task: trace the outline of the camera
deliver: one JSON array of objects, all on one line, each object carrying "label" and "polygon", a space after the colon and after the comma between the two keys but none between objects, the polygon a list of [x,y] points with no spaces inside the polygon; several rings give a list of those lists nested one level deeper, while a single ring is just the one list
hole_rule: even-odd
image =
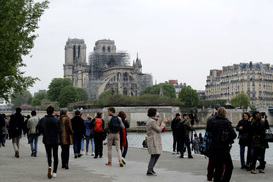
[{"label": "camera", "polygon": [[260,112],[261,117],[264,118],[265,114],[265,112]]}]

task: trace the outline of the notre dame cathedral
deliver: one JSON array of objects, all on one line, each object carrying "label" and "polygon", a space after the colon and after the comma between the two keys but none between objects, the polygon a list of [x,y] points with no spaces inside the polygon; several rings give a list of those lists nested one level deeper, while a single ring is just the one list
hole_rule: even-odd
[{"label": "notre dame cathedral", "polygon": [[116,49],[115,43],[113,40],[109,40],[105,39],[96,41],[95,46],[92,53],[89,54],[89,64],[87,64],[86,59],[86,45],[83,39],[68,39],[65,46],[65,55],[64,74],[64,78],[69,78],[72,80],[74,87],[84,88],[88,92],[90,100],[96,100],[102,92],[109,90],[113,93],[117,93],[130,96],[138,96],[142,90],[149,86],[153,85],[152,75],[142,73],[142,67],[141,60],[137,57],[133,62],[132,66],[130,65],[129,56],[126,52],[117,52]]}]

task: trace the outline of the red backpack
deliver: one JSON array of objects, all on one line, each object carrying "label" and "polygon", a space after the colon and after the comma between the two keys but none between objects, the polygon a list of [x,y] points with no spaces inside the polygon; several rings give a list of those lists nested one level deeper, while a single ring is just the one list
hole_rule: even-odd
[{"label": "red backpack", "polygon": [[102,119],[101,118],[97,118],[95,119],[94,132],[104,132],[103,128],[102,127]]}]

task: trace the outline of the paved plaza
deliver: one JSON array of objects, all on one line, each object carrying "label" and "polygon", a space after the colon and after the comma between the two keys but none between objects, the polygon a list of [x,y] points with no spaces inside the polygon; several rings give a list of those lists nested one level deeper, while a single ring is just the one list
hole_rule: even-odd
[{"label": "paved plaza", "polygon": [[[53,180],[51,181],[66,182],[111,182],[109,181],[118,182],[140,182],[144,181],[151,182],[175,182],[179,181],[190,182],[206,182],[206,174],[207,160],[204,156],[194,155],[194,159],[187,159],[189,158],[180,159],[178,155],[173,155],[169,152],[163,152],[155,168],[158,176],[146,176],[147,164],[149,160],[149,155],[147,150],[145,149],[134,148],[130,147],[126,158],[127,164],[123,167],[119,167],[115,149],[113,146],[113,163],[112,167],[104,165],[107,160],[107,148],[104,144],[104,154],[103,158],[94,159],[91,155],[84,155],[80,158],[74,159],[73,151],[71,147],[69,170],[62,169],[60,156],[61,149],[59,147],[59,166],[57,174],[57,178],[47,179],[47,167],[45,149],[40,136],[38,153],[38,157],[30,157],[31,152],[26,137],[22,137],[20,145],[20,157],[15,159],[13,148],[11,144],[11,140],[7,140],[6,147],[0,148],[0,182],[39,182]],[[273,164],[267,164],[265,174],[257,174],[255,175],[240,169],[240,165],[239,161],[234,161],[234,168],[231,180],[233,182],[255,182],[259,181],[266,182],[273,182]],[[270,148],[267,152],[272,152]]]}]

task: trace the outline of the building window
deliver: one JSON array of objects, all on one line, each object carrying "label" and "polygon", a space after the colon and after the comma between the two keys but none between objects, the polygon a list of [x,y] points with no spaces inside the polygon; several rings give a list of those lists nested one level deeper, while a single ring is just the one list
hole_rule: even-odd
[{"label": "building window", "polygon": [[111,49],[110,50],[110,45],[108,48],[108,52],[110,53]]},{"label": "building window", "polygon": [[80,44],[78,47],[78,59],[80,56]]},{"label": "building window", "polygon": [[75,63],[76,53],[76,46],[74,44],[73,49],[73,63]]},{"label": "building window", "polygon": [[105,52],[105,48],[104,45],[102,51]]}]

